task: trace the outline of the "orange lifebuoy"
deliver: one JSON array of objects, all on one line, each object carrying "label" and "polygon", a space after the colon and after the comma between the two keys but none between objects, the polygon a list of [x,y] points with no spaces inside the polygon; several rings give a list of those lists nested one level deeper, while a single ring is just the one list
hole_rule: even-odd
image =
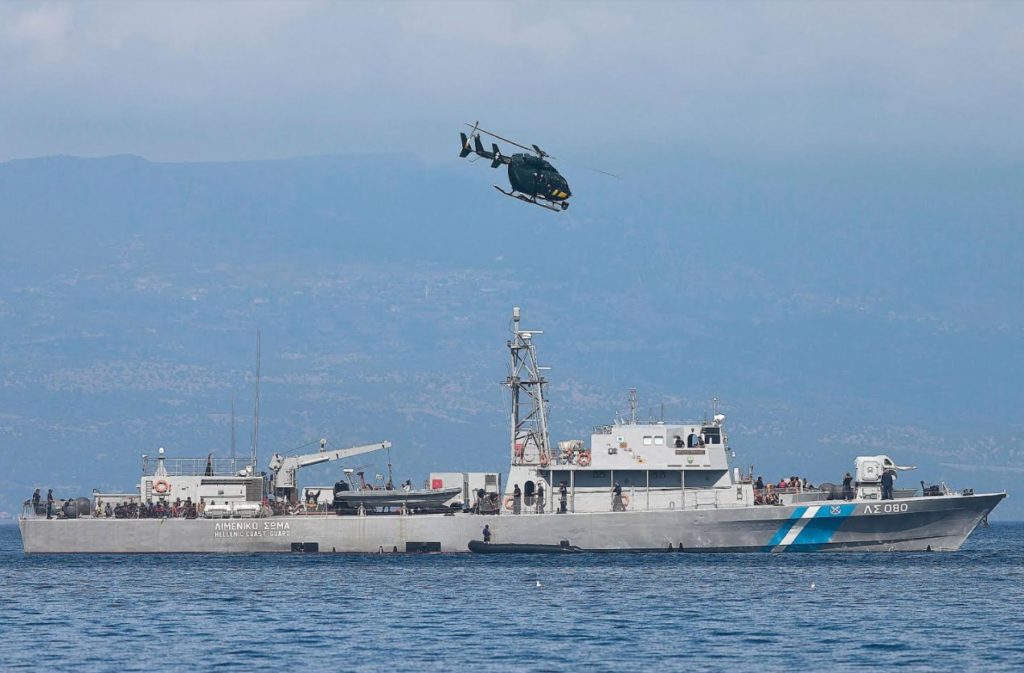
[{"label": "orange lifebuoy", "polygon": [[165,480],[162,479],[155,482],[154,487],[154,491],[159,494],[163,494],[167,493],[170,489],[170,484]]},{"label": "orange lifebuoy", "polygon": [[620,498],[623,508],[629,507],[628,506],[630,501],[628,495],[621,495]]},{"label": "orange lifebuoy", "polygon": [[515,499],[514,496],[507,496],[504,502],[506,509],[510,510],[514,510],[514,503]]},{"label": "orange lifebuoy", "polygon": [[581,452],[578,459],[578,464],[582,467],[586,467],[590,465],[591,461],[591,456],[590,452]]}]

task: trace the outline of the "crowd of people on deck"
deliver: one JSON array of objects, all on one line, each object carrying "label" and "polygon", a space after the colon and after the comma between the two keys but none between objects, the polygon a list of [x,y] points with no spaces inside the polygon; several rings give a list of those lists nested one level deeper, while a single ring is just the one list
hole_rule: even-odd
[{"label": "crowd of people on deck", "polygon": [[178,518],[195,519],[203,516],[205,503],[202,498],[197,504],[189,497],[184,500],[178,498],[171,502],[161,499],[153,503],[142,502],[135,500],[128,500],[115,503],[107,502],[102,504],[97,503],[87,511],[86,499],[71,498],[60,500],[55,498],[50,488],[44,500],[39,489],[35,489],[30,501],[25,502],[26,509],[30,506],[36,516],[45,514],[47,519],[60,518],[76,518],[81,515],[90,514],[96,518],[132,519],[137,518]]},{"label": "crowd of people on deck", "polygon": [[202,516],[205,505],[203,499],[197,504],[189,497],[183,501],[179,498],[172,502],[161,500],[151,503],[132,501],[122,502],[112,505],[108,502],[101,508],[97,508],[93,515],[99,518],[115,518],[119,519],[150,518],[179,518],[194,519]]},{"label": "crowd of people on deck", "polygon": [[805,478],[794,476],[781,478],[777,484],[765,483],[762,476],[758,476],[753,485],[756,505],[771,504],[779,504],[779,497],[781,493],[796,493],[815,489],[813,485]]}]

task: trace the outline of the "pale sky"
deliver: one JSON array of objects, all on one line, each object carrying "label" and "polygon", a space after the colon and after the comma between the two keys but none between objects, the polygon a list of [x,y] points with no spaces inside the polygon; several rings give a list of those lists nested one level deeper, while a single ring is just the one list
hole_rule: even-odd
[{"label": "pale sky", "polygon": [[547,147],[594,148],[589,154],[618,153],[659,144],[750,155],[814,155],[848,152],[1012,157],[1022,150],[1021,118],[1024,105],[1024,2],[857,2],[583,3],[461,3],[177,2],[4,2],[0,7],[0,160],[56,154],[101,155],[132,152],[154,160],[229,160],[356,152],[408,152],[425,157],[451,149],[460,122],[480,119],[486,126]]}]

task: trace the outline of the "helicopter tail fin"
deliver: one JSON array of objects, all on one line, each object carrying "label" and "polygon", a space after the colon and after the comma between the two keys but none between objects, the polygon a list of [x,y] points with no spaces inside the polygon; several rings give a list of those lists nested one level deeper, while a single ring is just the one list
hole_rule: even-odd
[{"label": "helicopter tail fin", "polygon": [[492,144],[492,150],[493,150],[491,167],[496,168],[503,163],[503,158],[497,145],[498,144]]},{"label": "helicopter tail fin", "polygon": [[462,143],[460,152],[459,157],[464,158],[471,153],[470,143],[468,138],[465,133],[460,133]]},{"label": "helicopter tail fin", "polygon": [[479,135],[474,136],[475,152],[479,155],[486,158],[492,158],[488,154],[484,148]]}]

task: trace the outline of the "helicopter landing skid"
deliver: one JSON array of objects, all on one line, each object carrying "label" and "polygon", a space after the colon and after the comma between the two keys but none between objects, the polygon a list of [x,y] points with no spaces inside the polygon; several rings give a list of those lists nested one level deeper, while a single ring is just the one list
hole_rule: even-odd
[{"label": "helicopter landing skid", "polygon": [[556,212],[564,211],[569,207],[569,203],[565,201],[556,202],[527,195],[514,190],[506,191],[497,185],[493,185],[495,189],[507,196]]}]

